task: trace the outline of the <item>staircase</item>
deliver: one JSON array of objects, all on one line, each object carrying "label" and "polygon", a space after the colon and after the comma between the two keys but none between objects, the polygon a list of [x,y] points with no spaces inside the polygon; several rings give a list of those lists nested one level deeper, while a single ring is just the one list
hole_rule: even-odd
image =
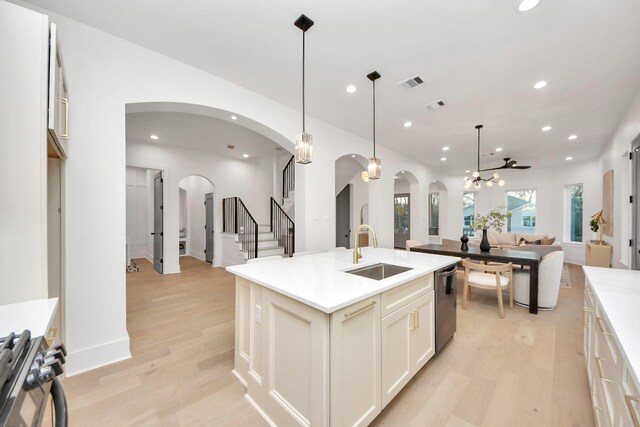
[{"label": "staircase", "polygon": [[235,235],[234,243],[238,252],[238,256],[233,256],[235,263],[243,263],[250,259],[278,255],[282,256],[286,253],[282,242],[271,229],[271,225],[259,225],[246,207],[242,200],[238,197],[224,198],[222,202],[223,216],[223,233]]},{"label": "staircase", "polygon": [[295,199],[295,161],[294,163],[295,156],[292,156],[282,171],[282,203],[281,208],[289,218],[294,219],[295,217],[294,203]]}]

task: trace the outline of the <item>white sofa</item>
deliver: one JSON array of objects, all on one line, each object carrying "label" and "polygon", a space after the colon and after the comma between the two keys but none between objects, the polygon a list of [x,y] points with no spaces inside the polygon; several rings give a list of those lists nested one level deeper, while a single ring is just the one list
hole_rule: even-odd
[{"label": "white sofa", "polygon": [[[540,310],[550,310],[555,308],[558,299],[560,283],[564,259],[564,252],[560,250],[549,253],[544,256],[539,266],[538,279],[538,306]],[[529,307],[529,301],[530,281],[529,270],[514,270],[513,275],[514,297],[514,302],[519,305]]]},{"label": "white sofa", "polygon": [[[492,247],[497,247],[503,249],[508,249],[518,247],[522,238],[529,242],[533,242],[538,240],[542,240],[540,246],[561,246],[559,242],[555,242],[555,237],[545,234],[529,234],[506,232],[499,233],[492,231],[488,231],[488,240]],[[471,245],[479,246],[481,241],[481,237],[473,237],[475,238],[470,238],[469,243]]]}]

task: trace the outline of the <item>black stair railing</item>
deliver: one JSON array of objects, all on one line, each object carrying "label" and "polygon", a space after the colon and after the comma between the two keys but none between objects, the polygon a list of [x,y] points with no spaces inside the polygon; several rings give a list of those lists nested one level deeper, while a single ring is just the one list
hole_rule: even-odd
[{"label": "black stair railing", "polygon": [[292,257],[295,250],[295,224],[273,197],[271,197],[270,222],[270,230],[273,234],[274,238],[278,240],[278,246],[283,246],[285,255],[289,257]]},{"label": "black stair railing", "polygon": [[285,199],[289,197],[289,192],[295,190],[295,164],[294,160],[295,156],[293,155],[283,170],[282,175],[282,192],[283,204]]},{"label": "black stair railing", "polygon": [[224,198],[222,202],[223,216],[223,232],[237,234],[238,240],[241,244],[241,250],[247,252],[248,259],[258,258],[258,225],[254,218],[239,197]]}]

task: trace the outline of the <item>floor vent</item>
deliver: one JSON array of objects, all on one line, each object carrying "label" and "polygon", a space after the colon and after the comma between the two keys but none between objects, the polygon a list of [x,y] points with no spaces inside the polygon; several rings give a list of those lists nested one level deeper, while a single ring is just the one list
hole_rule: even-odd
[{"label": "floor vent", "polygon": [[442,100],[440,100],[426,105],[425,107],[426,109],[431,111],[436,110],[446,105],[444,101]]},{"label": "floor vent", "polygon": [[410,89],[424,83],[424,82],[419,76],[415,76],[399,83],[397,84],[401,87],[406,89]]}]

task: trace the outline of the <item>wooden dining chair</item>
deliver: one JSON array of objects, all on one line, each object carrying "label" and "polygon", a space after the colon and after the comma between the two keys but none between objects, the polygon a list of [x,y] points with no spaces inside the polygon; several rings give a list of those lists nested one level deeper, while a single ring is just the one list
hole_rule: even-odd
[{"label": "wooden dining chair", "polygon": [[497,265],[485,265],[472,262],[468,259],[463,259],[462,264],[465,269],[464,274],[464,285],[462,301],[462,307],[466,310],[466,303],[470,296],[470,287],[496,291],[498,302],[498,309],[500,318],[504,318],[504,308],[502,291],[507,287],[509,294],[509,307],[513,310],[513,267],[512,263]]}]

